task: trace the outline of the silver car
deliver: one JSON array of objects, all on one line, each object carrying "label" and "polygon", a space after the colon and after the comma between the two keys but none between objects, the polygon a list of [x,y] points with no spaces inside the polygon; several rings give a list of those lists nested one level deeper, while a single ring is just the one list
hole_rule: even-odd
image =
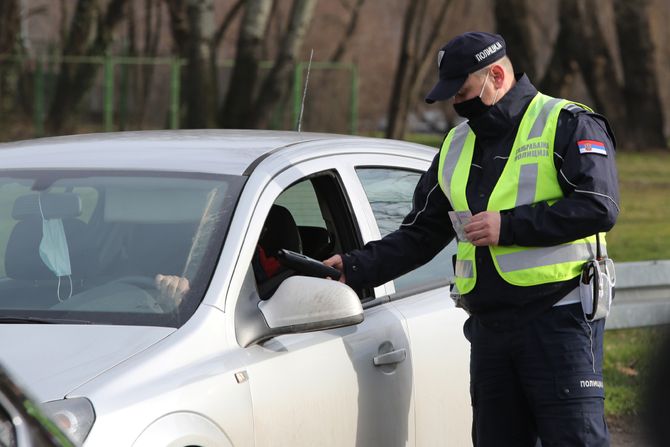
[{"label": "silver car", "polygon": [[279,248],[319,260],[354,249],[395,229],[412,206],[413,188],[437,152],[429,147],[389,140],[304,133],[259,131],[179,131],[96,134],[0,144],[0,361],[22,382],[73,440],[86,446],[323,446],[470,445],[469,346],[461,333],[466,314],[449,299],[452,245],[425,266],[372,290],[357,290],[276,259]]}]

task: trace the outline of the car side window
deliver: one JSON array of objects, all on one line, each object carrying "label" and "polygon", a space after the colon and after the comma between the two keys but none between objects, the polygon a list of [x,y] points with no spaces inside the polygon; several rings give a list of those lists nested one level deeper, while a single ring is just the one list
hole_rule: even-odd
[{"label": "car side window", "polygon": [[[403,169],[389,168],[374,168],[357,168],[356,172],[362,184],[376,220],[382,237],[398,229],[404,217],[411,211],[414,190],[421,176],[421,172]],[[396,293],[404,292],[412,289],[425,287],[431,284],[444,284],[444,282],[453,278],[452,256],[455,252],[455,243],[452,242],[427,264],[394,280]]]},{"label": "car side window", "polygon": [[296,223],[300,227],[310,226],[312,227],[327,228],[319,205],[317,196],[312,182],[308,180],[304,180],[292,186],[283,192],[276,200],[274,204],[287,208],[291,213]]},{"label": "car side window", "polygon": [[[330,257],[335,253],[347,251],[360,246],[360,238],[353,224],[353,220],[346,205],[342,189],[336,175],[330,172],[312,176],[295,183],[282,192],[272,206],[266,218],[264,225],[252,263],[260,298],[268,298],[285,278],[295,273],[282,267],[276,257],[277,251],[282,248],[301,253],[320,261]],[[359,291],[362,297],[366,296],[367,291]]]}]

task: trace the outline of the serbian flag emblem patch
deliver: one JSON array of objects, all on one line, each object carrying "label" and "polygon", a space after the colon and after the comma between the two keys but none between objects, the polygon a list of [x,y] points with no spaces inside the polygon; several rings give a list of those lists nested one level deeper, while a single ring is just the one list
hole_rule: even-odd
[{"label": "serbian flag emblem patch", "polygon": [[577,143],[579,148],[580,154],[598,154],[607,156],[607,150],[603,142],[598,141],[594,140],[579,140]]}]

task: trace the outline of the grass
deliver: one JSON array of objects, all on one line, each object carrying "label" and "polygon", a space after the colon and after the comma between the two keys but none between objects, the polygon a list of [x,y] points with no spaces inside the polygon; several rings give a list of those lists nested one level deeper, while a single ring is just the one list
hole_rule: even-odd
[{"label": "grass", "polygon": [[612,257],[618,261],[629,261],[659,259],[670,259],[670,210],[668,196],[670,189],[670,152],[654,152],[652,153],[622,153],[617,155],[621,200],[621,212],[617,223],[608,238],[608,248]]},{"label": "grass", "polygon": [[618,416],[637,415],[641,406],[641,393],[650,362],[650,355],[656,342],[660,338],[661,330],[656,328],[636,328],[634,329],[611,330],[605,331],[604,342],[604,361],[603,370],[606,393],[605,408],[607,416]]}]

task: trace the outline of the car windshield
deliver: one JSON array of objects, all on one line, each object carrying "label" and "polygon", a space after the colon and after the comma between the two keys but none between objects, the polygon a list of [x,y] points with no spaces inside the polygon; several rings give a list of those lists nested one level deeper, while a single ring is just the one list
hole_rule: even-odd
[{"label": "car windshield", "polygon": [[[212,277],[244,178],[240,176],[154,172],[69,171],[41,170],[37,171],[0,171],[0,322],[69,323],[150,325],[178,327],[190,317],[201,301]],[[157,275],[187,280],[188,287],[165,292],[157,283]]]}]

